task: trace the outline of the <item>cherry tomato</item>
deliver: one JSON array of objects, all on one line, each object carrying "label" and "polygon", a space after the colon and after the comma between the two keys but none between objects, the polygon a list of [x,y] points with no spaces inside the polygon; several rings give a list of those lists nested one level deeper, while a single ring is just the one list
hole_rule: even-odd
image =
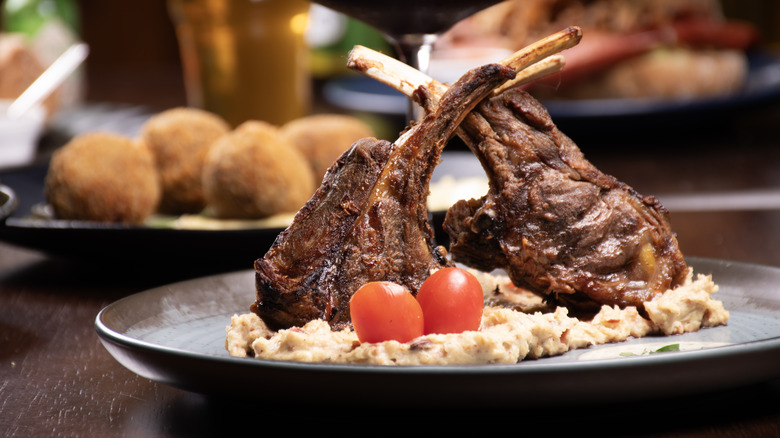
[{"label": "cherry tomato", "polygon": [[467,271],[456,267],[449,267],[438,270],[424,281],[417,295],[417,300],[420,304],[424,317],[424,334],[439,333],[458,333],[470,330],[478,330],[480,325],[483,307],[483,297],[482,288],[476,277]]},{"label": "cherry tomato", "polygon": [[350,301],[350,314],[353,326],[360,342],[380,342],[388,340],[395,340],[399,342],[407,342],[423,334],[423,316],[421,308],[414,296],[403,286],[390,282],[379,281],[368,283],[360,287],[352,297]]}]

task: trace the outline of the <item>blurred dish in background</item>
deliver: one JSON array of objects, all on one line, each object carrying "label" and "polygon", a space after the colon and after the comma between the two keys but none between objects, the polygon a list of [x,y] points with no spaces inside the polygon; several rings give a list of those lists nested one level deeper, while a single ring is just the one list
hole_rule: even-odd
[{"label": "blurred dish in background", "polygon": [[[745,83],[739,91],[726,95],[682,99],[652,98],[547,99],[541,99],[553,119],[565,133],[588,131],[597,132],[606,126],[611,129],[656,126],[660,123],[690,123],[697,120],[715,116],[724,117],[756,109],[780,100],[780,58],[771,54],[751,51],[748,55],[748,70]],[[323,88],[323,97],[333,105],[352,110],[395,115],[404,115],[407,105],[406,97],[395,90],[370,78],[349,76],[330,80]],[[616,119],[620,119],[625,124],[615,124]]]},{"label": "blurred dish in background", "polygon": [[[5,0],[2,6],[2,25],[3,33],[0,37],[0,98],[15,99],[49,66],[70,47],[80,40],[80,12],[76,2],[69,0]],[[71,108],[82,103],[85,92],[85,80],[83,68],[77,68],[55,92],[46,99],[44,104],[48,118],[61,108]]]},{"label": "blurred dish in background", "polygon": [[752,24],[726,19],[717,0],[605,0],[583,1],[539,0],[511,0],[482,12],[460,23],[441,39],[439,47],[460,47],[482,44],[486,41],[516,50],[546,35],[571,25],[583,27],[583,38],[580,44],[564,53],[567,65],[562,72],[539,81],[528,89],[541,99],[661,98],[671,99],[712,97],[733,94],[743,87],[748,71],[746,51],[759,42],[758,30]]},{"label": "blurred dish in background", "polygon": [[[266,252],[278,234],[291,222],[293,214],[282,214],[260,219],[216,219],[206,214],[171,216],[154,215],[142,224],[137,224],[57,219],[44,196],[44,183],[47,173],[46,165],[22,167],[0,171],[0,240],[24,247],[43,251],[54,255],[83,258],[89,260],[130,260],[137,263],[185,264],[223,268],[251,267],[254,260]],[[440,163],[434,171],[429,204],[438,239],[447,239],[440,226],[448,207],[454,199],[482,196],[487,190],[486,177],[477,159],[469,152],[445,152]]]},{"label": "blurred dish in background", "polygon": [[[0,105],[0,168],[16,167],[30,164],[37,157],[39,140],[54,119],[66,109],[73,109],[82,103],[84,92],[83,68],[79,67],[84,57],[73,63],[72,48],[85,49],[84,45],[79,43],[79,9],[73,0],[8,0],[2,3],[2,32],[0,36],[0,99],[4,99]],[[9,114],[9,107],[14,100],[13,114]],[[66,53],[71,53],[66,59],[61,58]]]},{"label": "blurred dish in background", "polygon": [[[741,115],[751,110],[757,110],[780,99],[780,57],[761,49],[758,31],[750,24],[725,18],[717,1],[711,0],[596,0],[587,2],[550,0],[509,0],[482,11],[458,23],[438,41],[434,54],[433,71],[440,80],[458,76],[471,66],[466,55],[459,60],[452,53],[497,53],[514,51],[546,34],[573,25],[583,25],[584,37],[579,45],[563,52],[567,64],[561,74],[537,83],[528,90],[543,102],[558,126],[569,135],[598,134],[605,129],[640,129],[661,124],[669,126]],[[323,89],[324,98],[331,103],[348,109],[393,114],[402,114],[406,104],[405,97],[372,79],[343,76],[328,82]]]},{"label": "blurred dish in background", "polygon": [[[11,100],[18,98],[45,70],[45,65],[31,49],[22,35],[8,33],[0,35],[0,98]],[[43,104],[47,115],[52,115],[59,106],[59,89],[45,100]]]},{"label": "blurred dish in background", "polygon": [[714,117],[726,118],[745,115],[747,111],[759,110],[780,100],[780,58],[774,55],[760,52],[750,52],[747,58],[748,69],[742,86],[732,93],[692,98],[604,98],[582,99],[544,99],[545,106],[559,125],[583,128],[592,123],[600,121],[614,123],[617,119],[629,123],[623,127],[649,126],[660,123],[681,124],[707,120],[712,121]]},{"label": "blurred dish in background", "polygon": [[[69,48],[40,74],[20,95],[13,99],[4,100],[0,106],[0,137],[3,141],[0,145],[0,167],[16,166],[30,164],[38,151],[38,141],[50,114],[45,106],[46,102],[71,76],[87,56],[88,50],[86,44],[78,43]],[[8,67],[12,72],[18,72],[17,67],[12,65]]]}]

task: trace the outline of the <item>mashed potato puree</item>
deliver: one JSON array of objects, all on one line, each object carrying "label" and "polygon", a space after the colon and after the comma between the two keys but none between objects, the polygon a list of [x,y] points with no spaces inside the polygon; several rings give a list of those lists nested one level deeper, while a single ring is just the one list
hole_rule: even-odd
[{"label": "mashed potato puree", "polygon": [[294,361],[394,365],[426,365],[516,363],[523,360],[563,354],[571,350],[651,335],[672,335],[727,324],[729,316],[722,303],[711,296],[719,289],[710,276],[699,275],[694,279],[690,269],[684,284],[645,304],[646,318],[634,307],[621,308],[604,306],[594,318],[586,321],[571,317],[564,307],[548,309],[539,297],[527,291],[513,287],[506,276],[474,272],[482,283],[486,303],[480,330],[453,334],[435,334],[422,336],[408,343],[392,341],[360,344],[353,330],[333,331],[324,320],[315,320],[305,325],[275,332],[268,329],[259,317],[252,313],[234,315],[227,329],[226,348],[231,356]]}]

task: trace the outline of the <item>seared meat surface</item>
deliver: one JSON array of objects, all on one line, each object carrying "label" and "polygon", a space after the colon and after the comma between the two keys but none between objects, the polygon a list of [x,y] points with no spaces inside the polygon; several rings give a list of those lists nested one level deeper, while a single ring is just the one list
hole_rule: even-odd
[{"label": "seared meat surface", "polygon": [[582,309],[593,308],[603,304],[642,307],[641,303],[684,281],[687,267],[670,226],[668,214],[654,197],[640,195],[627,185],[601,172],[588,161],[574,142],[557,129],[544,107],[535,99],[521,90],[512,89],[483,102],[462,124],[459,134],[479,159],[487,173],[490,185],[488,193],[481,199],[459,201],[448,210],[444,225],[451,242],[450,250],[454,260],[484,270],[504,268],[514,283],[547,295],[552,301]]},{"label": "seared meat surface", "polygon": [[[255,262],[257,299],[251,308],[273,329],[302,325],[320,317],[336,329],[351,325],[348,306],[350,298],[358,288],[369,281],[386,280],[402,284],[415,294],[423,280],[435,270],[448,265],[443,249],[436,246],[427,217],[427,199],[431,175],[443,148],[465,115],[496,87],[514,75],[514,70],[496,65],[488,65],[468,73],[449,89],[435,109],[420,122],[405,132],[393,143],[372,139],[359,140],[330,168],[317,192],[297,214],[291,226],[280,235],[265,256]],[[418,98],[426,100],[424,89]]]},{"label": "seared meat surface", "polygon": [[[348,241],[356,221],[368,200],[370,193],[367,189],[375,184],[391,153],[394,145],[390,142],[367,138],[358,141],[340,157],[330,169],[316,193],[297,214],[294,222],[278,236],[274,244],[263,258],[255,262],[258,299],[252,309],[270,325],[281,328],[297,325],[326,315],[335,320],[343,319],[341,310],[346,310],[347,303],[342,301],[345,297],[333,292],[341,289],[338,283],[362,272],[343,272],[351,267],[340,263],[341,259],[357,252],[359,248],[344,248],[340,242]],[[319,284],[326,281],[332,283],[332,290],[319,290]]]}]

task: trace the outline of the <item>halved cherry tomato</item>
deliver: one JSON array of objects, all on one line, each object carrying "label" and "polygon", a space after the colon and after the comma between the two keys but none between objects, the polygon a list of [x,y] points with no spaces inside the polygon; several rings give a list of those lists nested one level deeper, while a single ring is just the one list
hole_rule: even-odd
[{"label": "halved cherry tomato", "polygon": [[407,342],[423,334],[423,316],[421,308],[414,296],[403,286],[390,282],[379,281],[368,283],[360,287],[350,299],[350,314],[353,326],[360,342],[380,342],[390,340],[395,340],[399,342]]},{"label": "halved cherry tomato", "polygon": [[417,300],[422,308],[424,319],[424,333],[458,333],[470,330],[478,330],[480,325],[483,307],[483,297],[482,288],[476,277],[467,271],[456,267],[449,267],[438,270],[424,281],[417,294]]}]

